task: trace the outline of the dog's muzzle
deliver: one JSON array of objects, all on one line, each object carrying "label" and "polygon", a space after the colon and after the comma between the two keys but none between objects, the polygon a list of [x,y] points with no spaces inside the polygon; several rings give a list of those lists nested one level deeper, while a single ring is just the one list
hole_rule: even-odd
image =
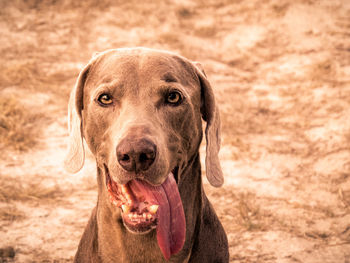
[{"label": "dog's muzzle", "polygon": [[168,260],[171,255],[175,254],[181,250],[184,244],[186,232],[186,222],[182,202],[174,176],[172,171],[161,185],[154,186],[141,179],[134,179],[123,185],[117,184],[111,178],[106,168],[106,183],[111,203],[115,206],[120,208],[124,225],[131,232],[137,234],[146,234],[155,228],[157,232],[157,238],[158,244],[165,258]]}]

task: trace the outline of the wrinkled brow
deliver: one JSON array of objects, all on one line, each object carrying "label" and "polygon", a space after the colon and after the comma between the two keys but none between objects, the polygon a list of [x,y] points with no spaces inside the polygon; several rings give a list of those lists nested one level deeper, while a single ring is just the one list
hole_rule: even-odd
[{"label": "wrinkled brow", "polygon": [[112,80],[114,81],[105,82],[98,85],[97,88],[94,89],[92,96],[95,97],[100,93],[102,92],[106,92],[113,93],[117,90],[122,93],[123,93],[123,86],[120,82],[119,80]]},{"label": "wrinkled brow", "polygon": [[166,73],[166,75],[165,73],[161,79],[162,80],[166,81],[164,82],[170,82],[168,83],[174,82],[178,82],[175,76],[174,76],[170,73]]}]

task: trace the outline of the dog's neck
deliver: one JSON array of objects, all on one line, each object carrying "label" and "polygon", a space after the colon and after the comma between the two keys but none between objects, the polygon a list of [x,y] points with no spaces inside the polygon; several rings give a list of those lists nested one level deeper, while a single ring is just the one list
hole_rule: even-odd
[{"label": "dog's neck", "polygon": [[[165,260],[158,246],[156,234],[156,229],[145,235],[136,235],[129,232],[123,225],[119,208],[113,207],[110,203],[103,181],[103,170],[98,168],[98,201],[97,210],[98,244],[104,244],[104,247],[98,247],[99,254],[109,262],[186,262],[190,257],[193,244],[195,240],[196,232],[199,229],[197,225],[200,221],[202,210],[202,199],[203,191],[201,175],[201,170],[199,154],[197,154],[191,163],[182,170],[179,179],[178,185],[181,198],[183,202],[183,206],[186,220],[186,226],[191,225],[195,227],[186,227],[186,240],[183,249],[177,254],[172,257],[170,261]],[[193,232],[187,232],[190,228]]]}]

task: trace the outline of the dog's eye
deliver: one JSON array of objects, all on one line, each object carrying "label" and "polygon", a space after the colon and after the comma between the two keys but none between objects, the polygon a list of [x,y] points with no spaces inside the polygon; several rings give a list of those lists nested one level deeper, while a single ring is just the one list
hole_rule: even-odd
[{"label": "dog's eye", "polygon": [[166,99],[167,103],[174,105],[178,105],[182,101],[182,97],[181,93],[180,93],[176,91],[173,91],[169,93],[168,94]]},{"label": "dog's eye", "polygon": [[101,94],[98,98],[98,102],[99,102],[103,105],[108,105],[112,104],[113,101],[112,100],[111,96],[107,94]]}]

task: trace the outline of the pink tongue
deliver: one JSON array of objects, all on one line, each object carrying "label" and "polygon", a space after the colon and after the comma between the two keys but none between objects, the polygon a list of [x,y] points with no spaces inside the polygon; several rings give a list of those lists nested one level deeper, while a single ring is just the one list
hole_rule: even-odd
[{"label": "pink tongue", "polygon": [[185,216],[180,196],[176,182],[172,173],[170,173],[168,177],[162,185],[158,186],[153,186],[144,181],[138,180],[132,180],[129,184],[134,195],[139,197],[143,196],[150,204],[158,204],[159,206],[157,214],[158,215],[157,236],[158,244],[166,260],[169,260],[170,256],[179,252],[182,248],[185,240],[186,228]]}]

